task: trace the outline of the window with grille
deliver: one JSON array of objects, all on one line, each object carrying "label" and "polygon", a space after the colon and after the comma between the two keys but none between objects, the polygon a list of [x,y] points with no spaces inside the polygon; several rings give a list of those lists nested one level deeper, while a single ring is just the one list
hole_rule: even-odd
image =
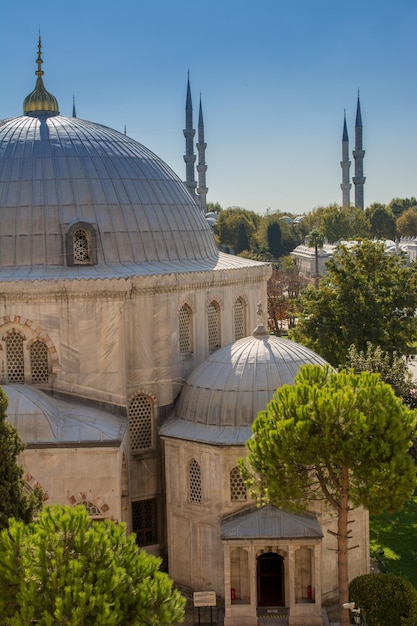
[{"label": "window with grille", "polygon": [[202,500],[201,475],[201,470],[200,466],[196,460],[192,459],[189,464],[188,468],[189,488],[189,502],[196,504],[201,504]]},{"label": "window with grille", "polygon": [[88,234],[86,230],[82,229],[79,229],[74,232],[73,237],[73,255],[74,263],[87,263],[90,261],[89,240]]},{"label": "window with grille", "polygon": [[153,403],[151,398],[144,394],[139,394],[130,401],[128,412],[129,416],[129,427],[131,448],[132,452],[140,452],[152,448],[153,444]]},{"label": "window with grille", "polygon": [[192,341],[192,313],[190,309],[187,305],[183,305],[180,310],[179,315],[179,349],[181,354],[185,354],[193,352]]},{"label": "window with grille", "polygon": [[145,500],[132,502],[132,529],[136,536],[136,543],[140,546],[152,545],[158,543],[157,530],[156,499],[151,499],[149,500]]},{"label": "window with grille", "polygon": [[247,491],[243,479],[237,466],[231,470],[230,475],[230,493],[231,501],[247,501]]},{"label": "window with grille", "polygon": [[233,309],[234,323],[234,339],[237,340],[242,338],[246,336],[245,321],[245,306],[244,301],[239,297],[235,302]]},{"label": "window with grille", "polygon": [[24,383],[24,364],[23,341],[23,337],[13,329],[7,334],[6,341],[7,376],[9,383]]},{"label": "window with grille", "polygon": [[82,504],[85,508],[87,510],[88,514],[90,517],[101,518],[104,516],[103,515],[99,508],[93,503],[89,501],[81,501],[80,504]]},{"label": "window with grille", "polygon": [[208,308],[208,346],[210,353],[220,347],[219,308],[218,304],[216,302],[212,302]]},{"label": "window with grille", "polygon": [[30,347],[30,362],[32,382],[33,384],[42,383],[47,383],[49,379],[48,356],[48,349],[45,343],[37,339]]}]

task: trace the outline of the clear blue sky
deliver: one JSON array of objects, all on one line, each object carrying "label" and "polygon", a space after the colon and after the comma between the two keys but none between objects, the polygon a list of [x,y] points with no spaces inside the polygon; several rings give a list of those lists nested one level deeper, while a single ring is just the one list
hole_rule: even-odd
[{"label": "clear blue sky", "polygon": [[0,119],[21,115],[23,98],[34,88],[38,32],[41,28],[46,88],[58,98],[62,115],[71,115],[73,93],[76,98],[77,116],[115,128],[139,141],[162,157],[181,178],[185,178],[183,127],[187,74],[190,70],[195,122],[197,126],[198,100],[202,92],[207,150],[209,201],[218,201],[223,207],[237,205],[263,213],[267,208],[299,214],[332,202],[341,203],[341,143],[344,108],[346,112],[351,151],[354,146],[354,126],[357,92],[360,88],[364,140],[365,206],[373,202],[387,203],[394,197],[417,196],[417,2],[413,0],[205,0],[74,0],[65,3],[48,0],[9,2],[2,4],[0,26],[0,48],[3,68]]}]

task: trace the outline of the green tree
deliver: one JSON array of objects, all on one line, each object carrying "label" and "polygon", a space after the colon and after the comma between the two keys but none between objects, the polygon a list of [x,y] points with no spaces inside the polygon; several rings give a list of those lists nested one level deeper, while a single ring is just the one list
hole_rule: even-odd
[{"label": "green tree", "polygon": [[239,247],[239,239],[242,235],[242,228],[245,232],[246,238],[249,243],[250,249],[256,248],[256,233],[261,219],[260,216],[251,211],[246,210],[239,207],[230,207],[219,212],[218,220],[214,226],[214,230],[220,245],[231,247],[235,252]]},{"label": "green tree", "polygon": [[405,404],[411,408],[417,408],[417,398],[415,394],[415,383],[412,375],[408,367],[407,360],[395,352],[391,354],[382,351],[381,347],[368,343],[365,350],[359,351],[355,345],[349,347],[344,366],[352,370],[356,373],[367,371],[379,374],[382,381],[390,384],[393,389],[395,394],[402,399]]},{"label": "green tree", "polygon": [[325,502],[337,514],[337,541],[340,624],[346,626],[349,622],[347,611],[342,606],[348,599],[348,544],[349,536],[348,515],[350,507],[362,505],[372,513],[399,509],[411,496],[416,485],[416,468],[408,452],[416,420],[415,413],[403,405],[389,385],[381,381],[378,375],[365,372],[358,375],[348,371],[334,372],[328,367],[307,365],[300,368],[293,385],[279,388],[265,411],[260,412],[253,425],[253,434],[247,443],[248,453],[247,462],[240,461],[241,471],[252,496],[261,504],[270,503],[289,511],[306,512],[314,509],[314,502]]},{"label": "green tree", "polygon": [[315,272],[314,279],[316,288],[318,287],[319,277],[319,267],[318,254],[319,250],[323,247],[324,242],[324,238],[323,234],[316,230],[313,230],[306,238],[306,242],[309,247],[314,248],[315,254]]},{"label": "green tree", "polygon": [[326,207],[317,207],[305,221],[310,225],[310,230],[319,231],[331,243],[351,239],[369,237],[369,226],[364,213],[361,209],[352,206],[344,207],[337,204],[332,204]]},{"label": "green tree", "polygon": [[351,206],[342,207],[337,205],[330,205],[323,214],[321,230],[330,243],[334,243],[342,240],[362,238],[369,236],[369,227],[363,210],[357,207]]},{"label": "green tree", "polygon": [[392,354],[408,355],[414,352],[412,345],[417,338],[417,320],[415,313],[417,307],[416,270],[415,266],[407,266],[404,258],[386,253],[382,243],[364,241],[351,247],[341,245],[326,265],[327,274],[321,278],[319,289],[307,289],[300,296],[301,313],[296,327],[292,332],[292,338],[316,351],[335,367],[345,363],[348,350],[353,343],[360,352],[366,350],[368,342],[381,347],[382,351]]},{"label": "green tree", "polygon": [[35,622],[42,626],[57,626],[63,624],[70,626],[158,626],[181,622],[183,618],[184,599],[173,587],[168,575],[159,570],[160,559],[149,555],[136,546],[134,535],[126,536],[125,524],[117,524],[108,520],[101,522],[91,522],[84,507],[55,506],[46,508],[40,513],[38,521],[25,526],[21,521],[11,520],[9,527],[0,533],[0,612],[3,626],[23,626]]},{"label": "green tree", "polygon": [[234,249],[236,255],[245,250],[247,251],[250,250],[250,246],[248,232],[251,228],[243,221],[238,222],[236,241]]},{"label": "green tree", "polygon": [[401,216],[396,220],[396,226],[397,232],[399,236],[414,237],[417,235],[417,206],[415,206],[410,208],[403,212]]},{"label": "green tree", "polygon": [[265,246],[273,258],[278,259],[288,255],[297,245],[303,241],[303,237],[300,236],[300,228],[294,224],[292,216],[278,212],[272,213],[267,212],[261,219],[257,229],[257,238],[259,246]]},{"label": "green tree", "polygon": [[393,198],[388,205],[388,209],[392,211],[395,219],[397,219],[409,208],[417,205],[417,200],[414,196],[410,198]]},{"label": "green tree", "polygon": [[356,578],[350,583],[349,590],[350,597],[361,610],[365,616],[367,626],[391,626],[395,625],[408,626],[415,626],[417,622],[417,591],[409,581],[403,577],[390,574],[366,574]]},{"label": "green tree", "polygon": [[370,236],[379,239],[395,239],[396,233],[396,225],[394,217],[391,210],[384,205],[379,203],[374,203],[365,209],[365,215],[369,223]]},{"label": "green tree", "polygon": [[17,456],[24,450],[24,445],[19,436],[17,431],[11,424],[6,422],[6,412],[8,404],[8,399],[3,389],[0,388],[0,530],[7,527],[9,518],[14,517],[26,523],[31,521],[34,513],[41,507],[43,497],[39,489],[29,493],[24,489],[23,474],[23,468],[17,464]]},{"label": "green tree", "polygon": [[280,224],[278,220],[276,221],[269,221],[267,228],[267,239],[268,247],[269,251],[273,258],[278,259],[282,254],[282,234]]},{"label": "green tree", "polygon": [[208,202],[206,208],[208,213],[209,212],[220,213],[223,209],[219,202]]}]

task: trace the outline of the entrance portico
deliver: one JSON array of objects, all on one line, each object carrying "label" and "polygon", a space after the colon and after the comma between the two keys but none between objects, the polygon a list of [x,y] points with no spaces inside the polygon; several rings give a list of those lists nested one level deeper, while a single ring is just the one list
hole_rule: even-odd
[{"label": "entrance portico", "polygon": [[323,622],[321,612],[321,584],[320,580],[322,531],[315,517],[292,515],[269,505],[261,509],[251,509],[222,519],[221,534],[224,552],[225,610],[224,626],[253,626],[262,616],[286,618],[288,626],[322,626]]}]

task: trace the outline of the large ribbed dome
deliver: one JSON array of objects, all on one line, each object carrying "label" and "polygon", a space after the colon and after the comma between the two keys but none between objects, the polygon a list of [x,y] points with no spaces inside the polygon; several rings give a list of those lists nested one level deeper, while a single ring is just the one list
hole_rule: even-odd
[{"label": "large ribbed dome", "polygon": [[185,260],[215,259],[218,255],[211,231],[198,207],[181,181],[162,160],[142,145],[119,132],[84,120],[57,115],[33,114],[0,122],[0,268],[66,266],[65,235],[75,223],[87,224],[94,236],[96,264],[123,264]]},{"label": "large ribbed dome", "polygon": [[300,367],[307,364],[326,365],[326,361],[309,349],[292,341],[274,336],[270,336],[262,325],[250,336],[237,341],[214,352],[191,374],[182,390],[174,419],[162,428],[162,435],[193,439],[220,444],[243,443],[251,435],[251,426],[260,411],[266,408],[276,389],[286,384],[292,384]]}]

